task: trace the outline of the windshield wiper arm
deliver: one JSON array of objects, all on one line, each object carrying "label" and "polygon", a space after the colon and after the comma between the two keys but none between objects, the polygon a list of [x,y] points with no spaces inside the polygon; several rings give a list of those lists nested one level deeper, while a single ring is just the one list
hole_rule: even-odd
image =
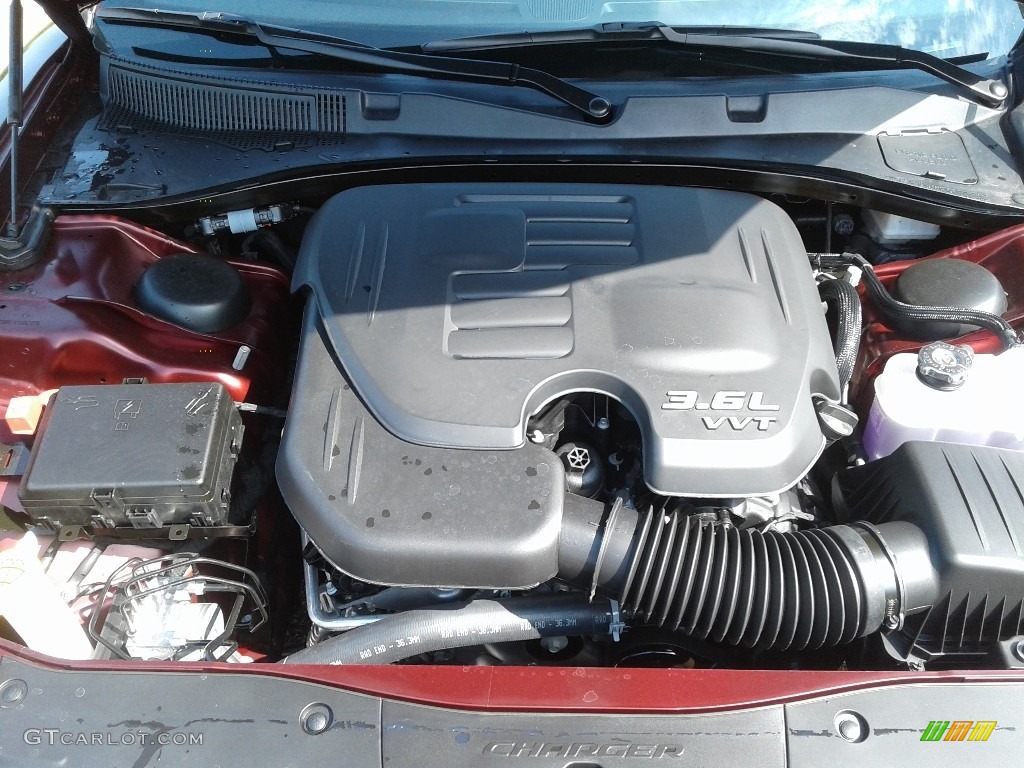
[{"label": "windshield wiper arm", "polygon": [[253,20],[231,14],[207,12],[201,13],[173,12],[141,8],[102,7],[96,15],[105,21],[197,30],[238,35],[252,38],[268,48],[279,48],[319,55],[358,65],[411,75],[527,87],[543,92],[568,105],[593,122],[607,123],[613,116],[612,105],[607,99],[543,71],[506,63],[386,50],[349,40],[302,30],[265,25]]},{"label": "windshield wiper arm", "polygon": [[927,72],[955,86],[959,92],[971,100],[989,107],[1001,107],[1009,95],[1006,85],[998,80],[984,78],[952,62],[931,54],[894,45],[821,39],[813,33],[799,31],[719,27],[703,28],[677,28],[656,22],[606,24],[574,30],[490,35],[432,42],[420,47],[427,52],[461,51],[466,52],[567,44],[614,42],[666,42],[697,51],[769,55],[833,62],[845,66],[863,64],[881,67],[909,68]]},{"label": "windshield wiper arm", "polygon": [[1009,94],[1005,84],[998,80],[985,78],[958,65],[931,54],[895,45],[860,42],[817,39],[782,39],[758,36],[729,36],[679,32],[665,25],[658,29],[668,41],[680,45],[705,47],[713,50],[736,49],[753,53],[794,57],[806,57],[817,60],[830,60],[843,65],[860,63],[916,69],[933,75],[953,85],[958,91],[971,100],[989,107],[1001,107]]},{"label": "windshield wiper arm", "polygon": [[778,39],[820,39],[820,35],[809,31],[768,28],[723,26],[709,27],[669,27],[658,22],[613,22],[584,28],[489,34],[433,41],[417,46],[420,51],[438,53],[491,51],[506,48],[521,48],[550,45],[623,41],[662,41],[666,39],[661,30],[666,28],[679,32],[697,32],[717,36],[767,36]]}]

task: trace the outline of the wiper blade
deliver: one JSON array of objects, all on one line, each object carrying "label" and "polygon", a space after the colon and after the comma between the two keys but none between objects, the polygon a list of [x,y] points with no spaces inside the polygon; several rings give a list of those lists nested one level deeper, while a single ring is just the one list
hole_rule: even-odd
[{"label": "wiper blade", "polygon": [[188,29],[250,37],[268,48],[278,48],[303,52],[391,72],[427,77],[464,80],[502,85],[527,87],[547,94],[571,107],[593,122],[606,123],[613,117],[611,101],[546,72],[513,64],[379,49],[359,42],[303,30],[267,25],[233,14],[209,12],[198,13],[176,12],[142,8],[101,7],[96,16],[108,22]]},{"label": "wiper blade", "polygon": [[524,47],[616,42],[666,42],[699,52],[750,54],[833,62],[844,67],[863,65],[880,68],[908,68],[929,73],[955,86],[960,93],[975,102],[991,107],[1001,107],[1009,95],[1005,84],[995,79],[986,79],[954,63],[931,54],[894,45],[821,39],[813,33],[797,31],[748,28],[677,28],[655,22],[605,24],[583,29],[481,36],[433,42],[420,47],[425,52],[476,52]]},{"label": "wiper blade", "polygon": [[820,39],[820,35],[809,31],[754,27],[669,27],[658,22],[614,22],[584,28],[529,32],[518,32],[491,34],[435,41],[423,44],[417,48],[425,52],[475,52],[548,45],[624,41],[662,41],[666,39],[661,30],[667,28],[679,33],[699,33],[717,36],[767,36],[777,39]]},{"label": "wiper blade", "polygon": [[859,64],[916,69],[930,74],[951,84],[962,94],[973,101],[991,107],[1002,106],[1009,94],[1006,85],[998,80],[985,78],[962,67],[931,54],[894,45],[849,41],[780,39],[758,36],[723,36],[676,32],[670,27],[661,26],[660,30],[666,40],[679,45],[706,47],[715,50],[736,49],[751,53],[828,60],[844,65]]}]

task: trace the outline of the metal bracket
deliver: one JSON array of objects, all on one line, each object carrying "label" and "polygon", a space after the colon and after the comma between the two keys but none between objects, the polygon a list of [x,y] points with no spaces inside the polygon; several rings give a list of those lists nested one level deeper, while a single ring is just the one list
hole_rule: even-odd
[{"label": "metal bracket", "polygon": [[78,525],[67,525],[61,527],[58,533],[57,540],[64,542],[82,540],[92,540],[92,536],[88,529],[84,526]]},{"label": "metal bracket", "polygon": [[131,541],[154,541],[162,539],[178,542],[195,539],[223,538],[227,537],[244,538],[251,536],[255,529],[251,526],[192,526],[188,524],[174,524],[156,528],[108,527],[104,526],[92,527],[81,525],[65,525],[60,527],[57,536],[60,541],[92,540],[97,539]]},{"label": "metal bracket", "polygon": [[25,446],[17,443],[8,445],[0,442],[0,477],[19,476],[23,474],[27,464],[29,456],[29,452]]},{"label": "metal bracket", "polygon": [[0,237],[0,271],[11,271],[23,269],[36,263],[47,245],[50,234],[50,225],[56,216],[54,209],[47,207],[34,206],[18,237]]}]

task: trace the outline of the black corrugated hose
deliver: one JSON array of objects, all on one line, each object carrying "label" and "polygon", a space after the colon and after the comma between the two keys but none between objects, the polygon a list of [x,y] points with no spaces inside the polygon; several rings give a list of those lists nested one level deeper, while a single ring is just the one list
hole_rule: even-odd
[{"label": "black corrugated hose", "polygon": [[847,643],[878,628],[884,617],[884,583],[860,533],[846,525],[796,532],[767,532],[699,521],[696,517],[675,513],[646,515],[638,532],[638,547],[620,594],[623,611],[642,624],[659,626],[702,639],[760,648],[805,649]]},{"label": "black corrugated hose", "polygon": [[[680,511],[653,508],[642,514],[617,502],[606,515],[603,504],[569,494],[563,516],[563,529],[559,544],[559,579],[589,592],[473,601],[402,612],[321,642],[282,660],[290,664],[388,664],[419,654],[446,649],[557,636],[614,635],[623,617],[631,624],[657,626],[716,642],[776,650],[815,648],[845,643],[874,632],[905,608],[934,604],[935,597],[927,539],[921,528],[908,522],[858,523],[794,532],[765,532],[705,521]],[[592,600],[594,593],[618,598]]]},{"label": "black corrugated hose", "polygon": [[833,343],[842,391],[845,391],[852,378],[859,351],[862,327],[862,309],[858,292],[855,287],[843,279],[827,279],[818,284],[819,295],[823,301],[835,307],[837,315],[836,328],[836,336]]},{"label": "black corrugated hose", "polygon": [[950,322],[966,324],[989,330],[1000,338],[1005,349],[1010,349],[1022,343],[1015,329],[1001,316],[981,310],[952,307],[923,307],[904,303],[892,297],[875,274],[872,265],[864,257],[856,253],[828,254],[821,253],[811,255],[812,264],[820,269],[831,269],[854,265],[862,269],[866,290],[877,308],[888,318],[916,322]]},{"label": "black corrugated hose", "polygon": [[388,664],[419,654],[440,650],[484,644],[528,640],[556,636],[579,636],[609,634],[615,615],[614,607],[609,600],[588,601],[583,594],[567,594],[495,600],[483,599],[399,613],[326,640],[282,659],[287,664]]},{"label": "black corrugated hose", "polygon": [[764,532],[701,519],[681,511],[654,507],[643,513],[617,502],[606,514],[591,502],[567,498],[559,549],[559,578],[593,593],[615,596],[628,623],[659,626],[698,638],[750,647],[795,650],[841,644],[877,631],[884,622],[905,607],[932,604],[927,539],[917,526],[902,522],[844,524],[796,532]]}]

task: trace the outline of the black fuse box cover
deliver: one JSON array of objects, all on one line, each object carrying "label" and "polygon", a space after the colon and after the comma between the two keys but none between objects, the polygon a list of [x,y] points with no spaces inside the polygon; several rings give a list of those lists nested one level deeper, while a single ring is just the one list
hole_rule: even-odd
[{"label": "black fuse box cover", "polygon": [[244,429],[229,392],[219,383],[177,383],[63,387],[55,394],[41,422],[40,431],[19,490],[20,500],[31,519],[50,526],[77,525],[116,527],[157,528],[167,524],[220,525],[227,522],[231,477]]}]

